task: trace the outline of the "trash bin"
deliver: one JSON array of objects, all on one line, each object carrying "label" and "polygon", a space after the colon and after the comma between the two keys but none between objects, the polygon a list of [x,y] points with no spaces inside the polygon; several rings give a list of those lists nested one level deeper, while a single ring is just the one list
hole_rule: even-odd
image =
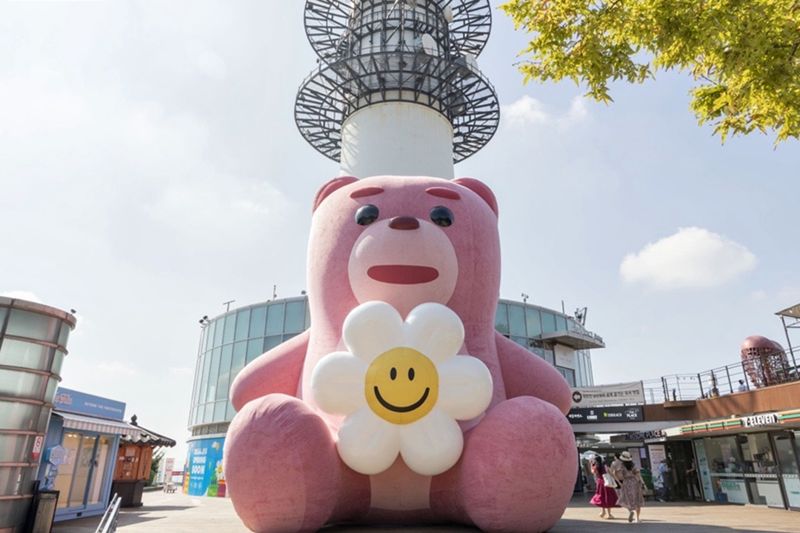
[{"label": "trash bin", "polygon": [[59,495],[59,491],[51,490],[37,490],[34,494],[29,515],[27,531],[34,533],[48,533],[51,531],[57,506]]}]

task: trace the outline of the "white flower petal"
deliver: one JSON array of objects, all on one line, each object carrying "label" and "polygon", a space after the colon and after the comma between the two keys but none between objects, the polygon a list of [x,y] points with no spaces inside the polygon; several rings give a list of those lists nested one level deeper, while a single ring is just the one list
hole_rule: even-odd
[{"label": "white flower petal", "polygon": [[439,391],[437,407],[457,420],[468,420],[476,417],[483,413],[490,404],[493,392],[493,383],[490,371],[483,362],[473,356],[459,355],[438,365],[437,369],[439,374]]},{"label": "white flower petal", "polygon": [[373,475],[383,472],[391,466],[398,455],[400,442],[397,427],[377,417],[369,408],[365,407],[344,420],[339,432],[339,439],[337,446],[340,457],[350,468],[364,475]]},{"label": "white flower petal", "polygon": [[436,363],[457,354],[464,341],[464,327],[458,315],[446,306],[436,303],[425,303],[414,308],[406,318],[405,339],[408,346],[426,355]]},{"label": "white flower petal", "polygon": [[423,475],[437,475],[449,469],[459,460],[463,447],[463,434],[457,423],[449,416],[439,409],[435,407],[428,415],[416,422],[404,427],[400,427],[400,452],[407,466],[416,473]]},{"label": "white flower petal", "polygon": [[323,357],[317,364],[312,373],[311,382],[311,392],[316,403],[322,410],[330,414],[349,415],[367,403],[364,394],[364,383],[367,365],[363,360],[346,352],[336,352]]},{"label": "white flower petal", "polygon": [[403,334],[403,320],[399,313],[390,305],[384,302],[372,301],[361,304],[350,312],[344,321],[343,330],[343,338],[346,345],[353,354],[369,362],[379,355],[402,344]]}]

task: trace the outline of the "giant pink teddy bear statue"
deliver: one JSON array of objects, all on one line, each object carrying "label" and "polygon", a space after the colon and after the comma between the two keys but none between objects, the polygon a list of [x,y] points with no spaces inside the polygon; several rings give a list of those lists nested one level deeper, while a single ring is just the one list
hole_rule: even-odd
[{"label": "giant pink teddy bear statue", "polygon": [[[254,360],[237,376],[231,388],[232,402],[238,413],[229,427],[224,453],[224,472],[235,510],[246,526],[256,532],[313,531],[333,523],[407,524],[454,523],[472,525],[487,531],[544,531],[556,524],[571,497],[578,465],[574,437],[564,414],[570,407],[570,390],[561,375],[548,363],[496,332],[494,325],[500,278],[500,253],[497,203],[491,190],[479,180],[467,178],[452,180],[424,177],[379,176],[360,180],[350,177],[335,178],[320,189],[314,203],[307,272],[311,328]],[[336,440],[342,418],[326,414],[317,407],[309,391],[312,371],[322,357],[342,348],[342,322],[352,309],[371,299],[390,303],[404,316],[424,301],[445,304],[462,319],[466,341],[460,352],[480,359],[492,373],[493,389],[490,405],[482,417],[460,424],[464,432],[463,452],[456,465],[438,476],[422,476],[410,470],[400,457],[385,472],[367,477],[348,468],[337,455]]]}]

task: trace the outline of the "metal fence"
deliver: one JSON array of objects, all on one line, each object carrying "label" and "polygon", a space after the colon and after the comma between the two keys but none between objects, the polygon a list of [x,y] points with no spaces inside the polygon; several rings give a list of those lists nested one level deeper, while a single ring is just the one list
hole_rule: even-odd
[{"label": "metal fence", "polygon": [[760,358],[753,358],[724,366],[692,374],[674,374],[651,380],[643,380],[643,384],[646,403],[650,404],[711,398],[731,393],[748,391],[768,386],[800,380],[800,367],[791,355],[800,351],[797,347],[792,347],[782,357],[779,351]]},{"label": "metal fence", "polygon": [[115,493],[100,522],[95,532],[96,533],[114,533],[117,528],[117,522],[122,498]]}]

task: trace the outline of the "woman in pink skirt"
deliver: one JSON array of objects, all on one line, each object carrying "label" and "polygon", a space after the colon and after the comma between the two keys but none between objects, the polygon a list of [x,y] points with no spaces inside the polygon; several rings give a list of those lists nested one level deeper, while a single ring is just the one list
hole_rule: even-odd
[{"label": "woman in pink skirt", "polygon": [[596,483],[596,491],[590,502],[591,504],[602,508],[600,518],[606,518],[606,512],[608,519],[613,519],[611,512],[612,507],[619,507],[617,504],[617,495],[614,488],[606,486],[602,475],[606,473],[606,469],[600,456],[595,456],[591,466],[592,472],[594,474]]}]

